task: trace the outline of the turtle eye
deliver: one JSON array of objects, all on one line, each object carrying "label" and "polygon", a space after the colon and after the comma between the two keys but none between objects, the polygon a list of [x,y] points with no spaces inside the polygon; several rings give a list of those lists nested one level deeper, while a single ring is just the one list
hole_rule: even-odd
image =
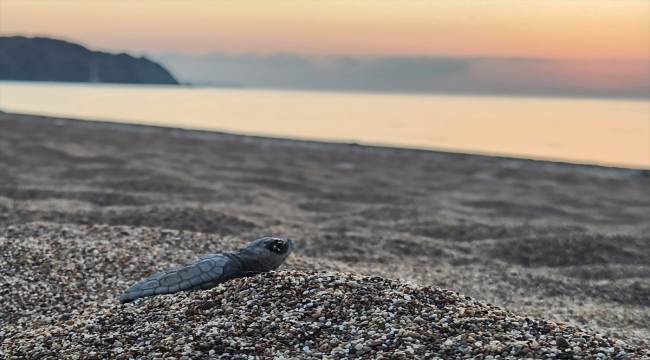
[{"label": "turtle eye", "polygon": [[286,248],[286,245],[284,241],[277,239],[279,240],[275,240],[269,244],[268,248],[273,252],[278,253],[280,254],[285,252]]}]

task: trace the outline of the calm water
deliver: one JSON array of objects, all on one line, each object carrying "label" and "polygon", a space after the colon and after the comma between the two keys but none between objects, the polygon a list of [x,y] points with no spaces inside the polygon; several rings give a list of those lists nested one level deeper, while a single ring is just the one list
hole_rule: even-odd
[{"label": "calm water", "polygon": [[0,82],[0,108],[4,111],[211,130],[278,137],[327,140],[487,154],[644,168],[650,168],[650,101],[452,96],[311,92],[235,89],[76,84]]}]

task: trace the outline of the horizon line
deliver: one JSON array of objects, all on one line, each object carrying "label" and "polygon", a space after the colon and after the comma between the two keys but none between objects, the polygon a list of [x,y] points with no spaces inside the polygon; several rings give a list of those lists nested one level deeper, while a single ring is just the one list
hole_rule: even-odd
[{"label": "horizon line", "polygon": [[130,50],[122,49],[118,50],[90,45],[82,41],[73,39],[63,36],[56,36],[44,34],[11,33],[7,34],[0,33],[0,38],[7,37],[44,38],[63,41],[83,46],[89,50],[93,51],[130,54],[134,56],[159,55],[162,54],[179,54],[187,56],[199,57],[213,55],[246,56],[269,57],[286,55],[297,56],[310,60],[346,58],[365,59],[400,58],[401,59],[452,59],[475,60],[511,60],[558,61],[590,62],[603,61],[646,61],[650,62],[650,57],[646,58],[577,58],[543,57],[503,56],[474,55],[468,56],[444,55],[445,54],[435,55],[424,54],[420,55],[401,55],[397,54],[373,55],[338,54],[326,55],[313,55],[296,52],[289,52],[283,51],[263,53],[264,52],[230,52],[223,50],[216,50],[201,52],[188,52],[177,50],[164,50],[148,51]]}]

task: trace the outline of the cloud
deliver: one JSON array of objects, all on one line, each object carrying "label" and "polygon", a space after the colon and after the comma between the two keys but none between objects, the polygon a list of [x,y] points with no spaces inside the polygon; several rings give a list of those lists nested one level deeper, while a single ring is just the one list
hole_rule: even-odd
[{"label": "cloud", "polygon": [[646,60],[579,61],[544,59],[508,58],[393,57],[347,57],[309,58],[293,54],[281,54],[262,56],[248,54],[238,55],[215,53],[200,55],[188,55],[177,53],[161,53],[148,56],[165,65],[175,76],[183,81],[199,85],[221,85],[265,88],[340,91],[478,94],[495,95],[568,96],[590,96],[650,99],[650,63]]}]

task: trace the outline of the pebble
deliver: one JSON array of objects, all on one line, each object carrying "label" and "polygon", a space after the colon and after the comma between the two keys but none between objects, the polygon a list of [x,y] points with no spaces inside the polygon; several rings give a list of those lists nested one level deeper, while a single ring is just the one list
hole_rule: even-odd
[{"label": "pebble", "polygon": [[569,348],[570,346],[569,342],[565,339],[562,337],[558,337],[556,340],[557,347],[558,346],[564,348]]}]

